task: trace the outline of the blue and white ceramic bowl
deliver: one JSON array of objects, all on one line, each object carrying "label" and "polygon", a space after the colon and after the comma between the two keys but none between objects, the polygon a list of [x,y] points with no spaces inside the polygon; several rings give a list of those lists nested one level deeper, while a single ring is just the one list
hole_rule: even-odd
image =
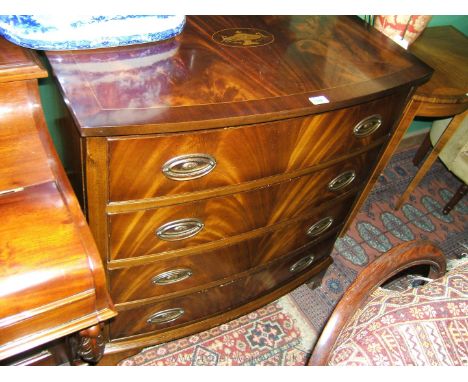
[{"label": "blue and white ceramic bowl", "polygon": [[175,15],[131,15],[95,16],[46,15],[0,15],[0,34],[15,44],[32,49],[45,50],[68,50],[91,49],[122,46],[145,43],[169,39],[181,33],[185,24],[185,16]]}]

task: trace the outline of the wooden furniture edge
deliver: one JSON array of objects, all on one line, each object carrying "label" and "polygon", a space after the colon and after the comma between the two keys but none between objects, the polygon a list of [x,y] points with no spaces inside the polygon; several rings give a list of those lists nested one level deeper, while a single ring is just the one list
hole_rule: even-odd
[{"label": "wooden furniture edge", "polygon": [[368,299],[372,292],[390,278],[395,275],[404,270],[417,265],[430,265],[431,267],[429,278],[436,278],[440,277],[446,272],[446,259],[440,249],[433,244],[427,241],[413,241],[406,243],[400,244],[378,258],[364,269],[346,291],[334,310],[316,344],[308,364],[310,366],[322,366],[327,365],[330,354],[334,347],[335,343],[341,332],[349,320],[353,315]]},{"label": "wooden furniture edge", "polygon": [[[96,312],[114,311],[114,317],[117,313],[107,291],[107,287],[104,270],[98,250],[72,188],[61,162],[56,152],[46,124],[44,115],[41,107],[35,107],[33,113],[34,121],[40,139],[49,159],[49,164],[56,178],[57,187],[73,219],[75,226],[79,233],[80,240],[86,253],[94,284],[96,307]],[[32,81],[28,83],[30,98],[31,103],[40,100],[39,91],[36,83]],[[109,318],[110,314],[106,313],[102,317],[98,313],[96,317],[98,321]]]},{"label": "wooden furniture edge", "polygon": [[18,81],[35,79],[44,78],[48,77],[48,73],[44,66],[39,59],[34,51],[27,49],[22,50],[30,61],[26,63],[12,64],[0,64],[0,83]]},{"label": "wooden furniture edge", "polygon": [[[93,313],[75,320],[63,323],[63,324],[50,330],[42,331],[28,336],[22,337],[17,340],[8,343],[0,348],[0,360],[3,360],[34,348],[48,343],[79,331],[86,328],[96,325],[96,315]],[[115,316],[115,312],[108,309],[103,309],[99,314],[99,318],[102,318],[103,320],[111,318]]]},{"label": "wooden furniture edge", "polygon": [[415,90],[414,87],[409,90],[406,100],[410,100],[403,107],[405,108],[400,116],[400,119],[395,121],[394,133],[387,145],[383,150],[373,171],[368,178],[368,182],[355,202],[346,220],[346,222],[338,236],[341,237],[347,232],[351,223],[361,208],[378,179],[381,173],[387,165],[397,149],[400,142],[410,123],[414,117],[414,115],[419,107],[419,103],[413,101],[412,96]]}]

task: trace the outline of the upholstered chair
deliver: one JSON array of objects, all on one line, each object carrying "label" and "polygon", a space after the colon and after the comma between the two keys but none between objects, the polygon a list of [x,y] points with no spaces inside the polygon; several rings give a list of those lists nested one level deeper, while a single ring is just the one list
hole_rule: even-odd
[{"label": "upholstered chair", "polygon": [[[409,242],[396,247],[377,259],[361,272],[345,293],[333,312],[320,337],[312,354],[309,366],[332,365],[468,365],[467,332],[468,298],[468,263],[459,263],[457,267],[445,274],[446,262],[444,255],[433,244],[426,242]],[[424,264],[430,267],[428,283],[418,287],[409,287],[403,291],[385,289],[380,286],[403,270]]]}]

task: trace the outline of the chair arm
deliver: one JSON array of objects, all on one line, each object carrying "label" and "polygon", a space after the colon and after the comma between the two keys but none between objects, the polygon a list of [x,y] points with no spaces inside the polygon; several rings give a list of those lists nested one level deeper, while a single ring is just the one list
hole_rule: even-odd
[{"label": "chair arm", "polygon": [[446,259],[442,252],[433,244],[427,241],[413,241],[398,245],[378,258],[364,269],[360,273],[344,294],[331,315],[314,349],[308,364],[310,366],[317,366],[326,365],[336,342],[342,330],[355,313],[368,299],[372,292],[387,280],[404,270],[417,265],[430,265],[429,277],[433,279],[443,276],[446,270]]}]

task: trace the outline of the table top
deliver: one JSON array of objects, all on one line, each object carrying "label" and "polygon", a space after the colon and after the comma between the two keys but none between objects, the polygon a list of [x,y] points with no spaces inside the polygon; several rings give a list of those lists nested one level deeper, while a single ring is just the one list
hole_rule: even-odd
[{"label": "table top", "polygon": [[[385,36],[356,17],[336,16],[188,16],[184,31],[175,38],[156,43],[98,50],[46,52],[50,63],[81,134],[85,136],[140,134],[229,126],[311,114],[332,110],[385,95],[401,85],[417,85],[427,80],[431,73],[430,68]],[[309,97],[321,97],[312,102]]]},{"label": "table top", "polygon": [[468,82],[468,38],[458,30],[451,26],[442,26],[438,27],[429,27],[423,33],[408,50],[430,66],[435,70],[430,80],[416,90],[414,98],[420,101],[439,103],[458,103],[467,102]]},{"label": "table top", "polygon": [[35,55],[30,50],[24,49],[19,49],[18,46],[2,38],[0,40],[0,83],[20,80],[42,78],[47,77],[47,71],[42,66]]}]

